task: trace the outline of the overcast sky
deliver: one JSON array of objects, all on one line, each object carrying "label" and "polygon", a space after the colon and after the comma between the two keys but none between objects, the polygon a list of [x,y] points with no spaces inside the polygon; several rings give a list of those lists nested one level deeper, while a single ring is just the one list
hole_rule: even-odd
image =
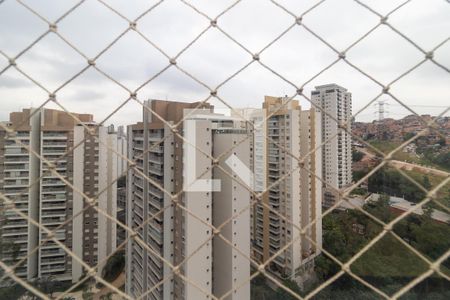
[{"label": "overcast sky", "polygon": [[[261,54],[260,60],[281,75],[300,86],[338,57],[334,52],[301,26],[296,26]],[[384,24],[349,51],[346,56],[351,62],[385,85],[423,59],[424,55]],[[257,53],[293,23],[294,18],[268,0],[244,0],[218,19],[218,24],[228,33],[252,52]],[[251,56],[213,27],[178,58],[178,65],[212,88],[216,86],[251,61]],[[178,0],[166,0],[137,22],[137,27],[142,33],[170,56],[174,56],[209,25],[209,21]],[[133,31],[129,31],[96,61],[97,66],[130,89],[135,89],[168,65],[168,59]],[[340,51],[346,48],[379,22],[379,18],[352,0],[328,0],[304,16],[303,23]],[[94,57],[127,28],[128,23],[95,0],[87,0],[58,24],[58,31],[88,57]],[[87,65],[87,61],[54,34],[49,34],[17,60],[18,66],[48,89],[54,90]],[[450,4],[445,0],[413,0],[389,17],[389,22],[427,52],[450,37]],[[128,97],[129,93],[93,69],[89,69],[57,93],[57,98],[69,110],[82,113],[94,113],[96,121],[101,121]],[[391,92],[418,113],[440,114],[450,103],[450,73],[428,61],[393,85]],[[265,95],[279,96],[291,95],[296,91],[293,87],[257,63],[254,63],[219,89],[218,94],[233,107],[260,107]],[[10,57],[15,56],[48,29],[48,25],[14,0],[5,0],[0,6],[0,49]],[[138,99],[165,99],[181,101],[203,101],[209,94],[208,90],[172,66],[138,92]],[[11,67],[0,76],[0,120],[7,120],[9,112],[32,106],[40,106],[47,98],[47,94]],[[357,111],[380,92],[379,86],[341,60],[330,69],[305,86],[305,92],[309,95],[314,86],[330,83],[340,84],[353,93],[353,112]],[[25,0],[27,4],[52,23],[78,1],[70,0]],[[158,1],[104,0],[129,19],[133,19]],[[135,102],[130,102],[106,123],[127,124],[140,120],[142,108]],[[192,4],[213,18],[234,1],[190,0]],[[319,1],[276,0],[282,5],[298,15]],[[384,15],[402,2],[395,0],[363,0],[374,9]],[[434,53],[435,60],[450,69],[450,40]],[[388,97],[383,97],[389,104],[390,117],[399,118],[409,113]],[[357,120],[367,121],[376,118],[374,105],[357,115]],[[0,54],[0,70],[7,66],[7,60]],[[309,107],[309,102],[298,97],[304,107]],[[216,100],[210,100],[216,107],[224,107]]]}]

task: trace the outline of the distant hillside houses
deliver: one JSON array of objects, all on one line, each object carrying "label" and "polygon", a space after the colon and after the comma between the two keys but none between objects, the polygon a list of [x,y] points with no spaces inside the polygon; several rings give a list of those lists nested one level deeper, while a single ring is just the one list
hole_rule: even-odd
[{"label": "distant hillside houses", "polygon": [[[354,122],[352,126],[352,133],[366,140],[373,140],[371,139],[396,141],[400,142],[410,138],[427,127],[427,123],[433,120],[436,117],[429,115],[424,115],[418,116],[414,115],[410,115],[398,120],[397,119],[387,118],[381,121],[374,121],[369,123],[361,122]],[[439,144],[440,145],[450,145],[450,117],[439,117],[431,130],[423,137],[417,139],[416,143],[420,144],[429,145]]]}]

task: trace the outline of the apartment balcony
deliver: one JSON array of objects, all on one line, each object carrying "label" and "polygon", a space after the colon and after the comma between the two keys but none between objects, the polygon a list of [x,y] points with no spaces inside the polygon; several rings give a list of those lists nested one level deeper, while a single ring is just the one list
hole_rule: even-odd
[{"label": "apartment balcony", "polygon": [[45,156],[58,156],[58,157],[63,155],[68,151],[64,148],[60,149],[56,148],[47,148],[42,150]]},{"label": "apartment balcony", "polygon": [[132,263],[132,271],[133,269],[132,275],[133,279],[135,279],[138,283],[139,281],[139,287],[141,282],[142,284],[142,275],[143,271],[142,260],[135,258],[133,258]]},{"label": "apartment balcony", "polygon": [[57,257],[58,258],[53,258],[41,257],[41,265],[49,265],[60,264],[64,264],[65,262],[65,257],[63,253],[63,256]]},{"label": "apartment balcony", "polygon": [[43,210],[42,208],[42,212],[41,215],[42,219],[46,218],[59,217],[65,217],[66,215],[66,211],[64,210],[55,210],[53,207],[53,209],[49,211],[50,210]]},{"label": "apartment balcony", "polygon": [[[23,217],[19,215],[16,211],[17,210],[7,210],[4,212],[4,216],[8,219],[6,220],[10,220],[23,219]],[[21,209],[17,209],[22,212],[23,212],[27,210],[28,209],[25,208]]]},{"label": "apartment balcony", "polygon": [[143,220],[144,219],[142,207],[141,209],[139,206],[135,206],[133,210],[133,213],[140,217]]},{"label": "apartment balcony", "polygon": [[[55,171],[59,173],[57,174],[64,173],[67,171],[67,165],[65,164],[57,164],[55,168]],[[46,173],[53,174],[44,162],[42,165],[42,173],[48,172]],[[62,171],[64,172],[61,172]]]},{"label": "apartment balcony", "polygon": [[280,151],[278,150],[269,150],[268,152],[268,156],[277,157],[280,155]]},{"label": "apartment balcony", "polygon": [[17,149],[17,148],[21,149],[21,148],[26,150],[26,149],[23,145],[28,145],[29,145],[29,141],[27,140],[21,140],[21,144],[24,144],[22,145],[16,143],[15,142],[14,140],[6,140],[4,145],[5,149]]},{"label": "apartment balcony", "polygon": [[142,141],[144,140],[143,135],[144,134],[134,134],[133,136],[133,140],[138,141]]},{"label": "apartment balcony", "polygon": [[64,272],[66,270],[64,264],[56,264],[54,265],[48,265],[40,266],[40,272],[44,274],[60,272]]},{"label": "apartment balcony", "polygon": [[42,138],[44,140],[66,140],[67,138],[67,134],[66,132],[60,133],[51,133],[45,132],[47,133],[43,133]]},{"label": "apartment balcony", "polygon": [[143,191],[144,187],[143,189],[144,186],[143,179],[139,177],[135,177],[134,182],[133,182],[136,187],[141,188],[139,189]]},{"label": "apartment balcony", "polygon": [[65,255],[65,251],[64,250],[59,248],[60,249],[41,249],[40,256],[43,257],[51,257],[56,256]]},{"label": "apartment balcony", "polygon": [[271,201],[269,203],[272,209],[274,209],[278,210],[280,207],[280,203]]},{"label": "apartment balcony", "polygon": [[155,256],[149,253],[148,258],[148,262],[155,275],[160,276],[162,276],[163,266],[163,261],[156,256]]},{"label": "apartment balcony", "polygon": [[163,139],[164,138],[164,134],[161,132],[157,132],[155,133],[149,133],[148,136],[149,141],[159,141]]},{"label": "apartment balcony", "polygon": [[279,217],[273,213],[271,212],[270,211],[269,217],[270,221],[279,223],[280,221],[280,217]]},{"label": "apartment balcony", "polygon": [[[19,174],[15,172],[11,172],[8,174],[9,173],[5,173],[5,177],[4,178],[5,182],[8,181],[15,181],[19,180],[23,181],[26,180],[28,181],[29,178],[29,176],[27,172],[20,172],[20,174]],[[27,181],[27,184],[29,183]]]},{"label": "apartment balcony", "polygon": [[65,210],[66,208],[66,203],[64,202],[60,202],[58,203],[43,203],[41,209],[43,210],[41,211],[50,210]]},{"label": "apartment balcony", "polygon": [[138,199],[139,200],[142,202],[140,203],[142,204],[138,205],[142,207],[143,195],[142,191],[135,190],[133,193],[134,197],[135,195],[134,200],[136,204]]},{"label": "apartment balcony", "polygon": [[153,290],[150,293],[151,296],[150,299],[163,299],[163,286],[162,284],[158,285],[163,278],[159,278],[159,279],[153,276],[153,275],[151,272],[147,275],[149,275],[147,278],[150,283],[150,287],[151,286]]},{"label": "apartment balcony", "polygon": [[148,158],[149,162],[156,164],[162,165],[164,162],[164,157],[162,156],[158,156],[154,154],[150,154]]},{"label": "apartment balcony", "polygon": [[3,229],[11,228],[22,227],[27,227],[28,225],[28,221],[24,219],[22,220],[9,220],[3,225],[2,226]]},{"label": "apartment balcony", "polygon": [[4,188],[28,188],[29,184],[28,180],[24,181],[9,181],[5,180],[4,184]]},{"label": "apartment balcony", "polygon": [[140,244],[135,244],[134,249],[133,247],[133,252],[134,254],[138,254],[140,262],[141,261],[143,260],[144,253],[144,250]]},{"label": "apartment balcony", "polygon": [[[56,233],[54,239],[55,239],[61,242],[63,242],[66,240],[66,236],[65,233]],[[45,240],[48,239],[48,235],[45,233],[41,233],[41,240]],[[52,242],[55,242],[53,241],[55,240],[51,239]]]},{"label": "apartment balcony", "polygon": [[272,244],[269,245],[269,250],[272,250],[269,252],[271,252],[270,256],[272,256],[280,250],[280,246]]},{"label": "apartment balcony", "polygon": [[20,202],[16,201],[13,199],[11,200],[14,202],[15,208],[19,210],[20,211],[27,211],[28,207],[28,201],[24,201]]},{"label": "apartment balcony", "polygon": [[[27,252],[25,250],[18,255],[16,257],[11,254],[12,255],[8,255],[4,254],[2,256],[2,261],[7,262],[17,263],[19,261],[23,259],[27,256]],[[18,275],[18,268],[15,269],[15,274]],[[5,251],[4,253],[6,253]],[[24,271],[26,272],[26,270]],[[26,273],[24,274],[26,275]]]},{"label": "apartment balcony", "polygon": [[4,171],[28,171],[29,169],[29,164],[27,163],[19,164],[15,163],[17,164],[5,164],[4,167]]},{"label": "apartment balcony", "polygon": [[2,233],[1,238],[3,241],[8,242],[12,242],[18,244],[27,244],[28,242],[28,234],[27,229],[26,231],[13,233],[13,232]]},{"label": "apartment balcony", "polygon": [[44,189],[41,192],[42,195],[54,194],[58,194],[65,193],[67,192],[65,188],[54,188],[48,187]]},{"label": "apartment balcony", "polygon": [[270,173],[269,172],[268,177],[276,180],[279,179],[280,175],[277,173],[278,174]]},{"label": "apartment balcony", "polygon": [[66,184],[61,180],[55,180],[43,179],[42,182],[42,186],[50,187],[55,186],[65,186]]},{"label": "apartment balcony", "polygon": [[161,226],[160,224],[153,222],[149,222],[149,225],[148,223],[149,228],[150,228],[156,232],[162,232],[163,230],[162,224]]},{"label": "apartment balcony", "polygon": [[276,257],[273,261],[275,263],[280,266],[284,268],[286,266],[285,263],[284,255],[280,255]]},{"label": "apartment balcony", "polygon": [[[16,203],[28,203],[28,189],[12,190],[7,190],[5,189],[2,194],[8,197]],[[20,195],[21,198],[17,197]]]},{"label": "apartment balcony", "polygon": [[66,201],[66,196],[62,194],[58,194],[54,195],[46,195],[40,199],[42,199],[42,202],[57,202]]},{"label": "apartment balcony", "polygon": [[159,198],[151,197],[149,197],[149,204],[155,208],[155,209],[159,210],[163,208],[163,199]]},{"label": "apartment balcony", "polygon": [[273,165],[273,163],[271,167],[270,164],[268,168],[269,172],[269,176],[270,174],[274,174],[278,175],[279,173],[280,168],[279,167],[278,165]]},{"label": "apartment balcony", "polygon": [[5,150],[4,154],[5,158],[14,157],[27,157],[31,154],[24,148],[12,148],[10,149],[5,149]]},{"label": "apartment balcony", "polygon": [[143,147],[143,142],[134,142],[133,145],[133,149],[138,150],[141,152],[143,151],[144,145]]},{"label": "apartment balcony", "polygon": [[269,237],[269,239],[271,243],[276,243],[274,244],[279,245],[281,240],[280,236],[277,234],[278,235],[270,234]]},{"label": "apartment balcony", "polygon": [[148,234],[149,238],[153,239],[154,240],[160,245],[162,245],[163,241],[162,234],[162,232],[158,231],[153,228],[149,226],[149,230]]},{"label": "apartment balcony", "polygon": [[280,161],[278,157],[273,157],[269,156],[269,160],[268,158],[269,163],[279,163],[279,161]]},{"label": "apartment balcony", "polygon": [[[13,138],[14,137],[18,139],[29,139],[30,135],[29,133],[21,133],[15,132],[15,134],[13,134]],[[12,140],[14,139],[12,138],[7,138]]]},{"label": "apartment balcony", "polygon": [[159,198],[163,198],[164,196],[164,195],[163,191],[158,188],[156,188],[149,186],[149,190],[148,188],[149,194],[150,194],[154,196],[155,197]]},{"label": "apartment balcony", "polygon": [[149,153],[164,153],[164,146],[149,146],[148,149]]},{"label": "apartment balcony", "polygon": [[59,245],[56,244],[50,241],[45,244],[41,246],[40,247],[41,250],[59,249],[62,250]]},{"label": "apartment balcony", "polygon": [[[49,172],[48,175],[41,176],[43,180],[48,179],[58,179],[58,181],[60,177],[56,176]],[[67,173],[65,172],[58,172],[59,175],[65,178],[67,178]]]},{"label": "apartment balcony", "polygon": [[42,219],[41,223],[45,225],[59,225],[63,222],[65,221],[65,217],[53,217],[47,216],[47,217]]},{"label": "apartment balcony", "polygon": [[135,267],[137,267],[136,270],[138,272],[133,272],[133,274],[135,274],[139,276],[142,280],[142,274],[143,268],[142,264],[143,260],[142,256],[136,256],[137,253],[135,252],[133,252],[132,257],[133,258],[132,260],[134,263]]},{"label": "apartment balcony", "polygon": [[164,170],[162,166],[159,166],[159,167],[156,165],[150,165],[149,168],[149,172],[150,174],[154,174],[160,176],[164,176]]},{"label": "apartment balcony", "polygon": [[[63,164],[66,165],[67,163],[67,157],[61,157],[65,154],[63,153],[44,153],[43,156],[47,161],[52,163],[57,164],[62,166]],[[43,161],[42,162],[42,166],[47,166],[47,163]]]},{"label": "apartment balcony", "polygon": [[11,201],[13,201],[17,208],[17,205],[21,206],[19,205],[23,204],[28,204],[28,198],[27,196],[23,197],[22,198],[22,194],[19,198],[19,195],[13,195],[9,197]]},{"label": "apartment balcony", "polygon": [[43,143],[43,147],[46,148],[50,147],[55,148],[59,147],[64,148],[68,147],[67,146],[67,142],[55,141],[44,140]]},{"label": "apartment balcony", "polygon": [[[147,279],[149,282],[150,286],[154,286],[160,282],[163,278],[163,272],[158,270],[159,269],[153,269],[152,265],[150,263],[150,269],[147,275]],[[161,297],[157,297],[154,295],[159,295],[162,288],[162,285],[160,285],[149,294],[152,295],[148,298],[153,300],[160,299],[164,299]]]},{"label": "apartment balcony", "polygon": [[152,240],[154,239],[150,239],[148,242],[148,243],[151,248],[152,249],[158,253],[163,253],[163,249],[161,245],[159,245],[154,241]]},{"label": "apartment balcony", "polygon": [[7,156],[9,157],[5,157],[4,162],[6,164],[11,164],[23,162],[29,162],[29,157],[27,156],[13,156],[15,157]]},{"label": "apartment balcony", "polygon": [[17,244],[27,244],[28,242],[27,234],[26,236],[7,236],[9,237],[4,236],[1,237],[4,238],[4,242],[11,242]]},{"label": "apartment balcony", "polygon": [[149,206],[149,211],[147,212],[151,215],[154,215],[154,219],[151,221],[149,222],[157,222],[162,223],[163,221],[163,213],[160,213],[160,208],[156,209],[152,206]]}]

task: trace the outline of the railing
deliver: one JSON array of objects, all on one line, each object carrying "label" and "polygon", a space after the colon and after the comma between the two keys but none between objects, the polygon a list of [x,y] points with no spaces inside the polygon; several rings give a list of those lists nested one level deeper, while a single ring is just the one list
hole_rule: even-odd
[{"label": "railing", "polygon": [[[0,200],[7,205],[2,216],[15,215],[26,220],[16,221],[8,220],[1,228],[4,234],[24,232],[11,226],[32,225],[39,229],[39,242],[46,237],[61,250],[46,249],[48,245],[38,243],[35,249],[28,249],[26,256],[20,256],[20,261],[13,265],[5,262],[9,255],[1,257],[0,269],[4,271],[0,276],[0,281],[21,284],[28,292],[23,298],[30,298],[34,296],[44,299],[63,299],[82,285],[91,286],[94,280],[101,288],[101,292],[113,291],[121,299],[145,299],[147,295],[161,291],[172,290],[180,299],[189,294],[179,286],[190,287],[203,297],[216,300],[230,297],[243,286],[251,285],[254,299],[268,299],[276,293],[280,298],[311,299],[316,297],[333,298],[362,298],[377,297],[383,299],[399,299],[403,297],[422,298],[431,298],[448,294],[448,289],[441,295],[436,295],[436,289],[442,286],[448,286],[450,279],[448,272],[450,252],[447,241],[448,230],[424,216],[411,218],[415,208],[431,209],[435,207],[448,212],[449,208],[447,200],[450,177],[448,169],[438,171],[445,175],[437,179],[422,180],[423,174],[413,174],[408,170],[392,163],[393,157],[409,144],[415,143],[429,131],[438,131],[445,145],[449,140],[448,127],[444,128],[437,123],[437,118],[427,119],[417,114],[415,109],[430,100],[420,99],[417,106],[409,100],[423,95],[412,95],[419,91],[427,91],[426,95],[431,99],[448,99],[446,81],[443,88],[436,87],[440,78],[447,78],[450,72],[448,64],[445,60],[450,39],[445,31],[447,23],[435,29],[429,25],[440,24],[439,20],[450,20],[448,1],[443,0],[431,1],[422,1],[422,8],[431,8],[434,17],[428,18],[422,17],[423,9],[408,10],[409,6],[420,1],[406,0],[401,3],[374,1],[335,1],[340,7],[334,11],[325,11],[332,0],[319,0],[306,7],[304,1],[294,1],[268,0],[254,1],[255,9],[245,9],[246,5],[253,5],[249,0],[236,0],[226,6],[220,1],[207,1],[201,6],[198,1],[181,0],[173,2],[164,8],[170,11],[164,15],[163,10],[166,1],[157,1],[151,4],[131,5],[125,0],[122,5],[105,0],[79,1],[72,3],[45,4],[38,1],[0,0],[0,11],[4,10],[0,22],[4,43],[0,43],[0,104],[3,113],[15,105],[16,99],[28,104],[32,94],[33,106],[37,108],[46,108],[55,107],[66,112],[65,118],[57,119],[51,126],[74,124],[85,127],[89,139],[92,135],[89,130],[95,125],[80,121],[80,116],[68,112],[68,107],[77,107],[82,112],[93,110],[104,118],[99,124],[107,124],[131,103],[151,114],[152,118],[172,130],[171,134],[181,142],[180,148],[187,146],[191,141],[185,139],[181,126],[185,118],[180,119],[178,124],[164,120],[159,115],[163,109],[155,111],[149,106],[143,106],[143,99],[156,94],[170,94],[171,90],[180,87],[179,93],[183,93],[187,85],[182,82],[165,82],[175,76],[165,74],[171,71],[186,78],[205,94],[187,91],[184,96],[191,95],[197,101],[227,107],[232,113],[236,113],[233,104],[246,104],[229,101],[235,96],[246,95],[246,86],[257,94],[265,91],[287,93],[285,105],[278,105],[277,110],[270,111],[264,117],[266,122],[280,110],[285,110],[293,100],[302,100],[302,105],[317,108],[329,121],[322,126],[339,126],[333,136],[326,136],[302,155],[292,154],[292,150],[279,141],[291,137],[292,130],[281,130],[273,128],[283,123],[269,121],[267,131],[262,136],[271,149],[265,159],[270,163],[281,163],[280,154],[289,159],[295,167],[284,174],[269,172],[279,167],[264,166],[270,185],[262,191],[255,192],[251,188],[239,182],[253,198],[243,210],[237,211],[225,220],[223,224],[214,224],[202,216],[195,215],[183,201],[184,191],[174,195],[174,190],[165,190],[163,185],[157,188],[154,178],[142,172],[145,162],[141,159],[147,153],[150,161],[163,162],[164,158],[151,153],[164,153],[163,133],[152,133],[147,137],[155,143],[150,147],[138,142],[132,144],[141,150],[138,155],[139,159],[131,159],[125,153],[120,158],[128,162],[128,169],[123,174],[137,174],[144,180],[136,180],[132,185],[144,187],[154,182],[148,189],[150,195],[139,194],[143,205],[138,205],[136,200],[134,207],[144,206],[149,215],[145,215],[143,209],[136,208],[132,213],[140,215],[124,224],[117,222],[116,215],[102,209],[96,200],[83,203],[82,214],[88,209],[94,210],[98,215],[127,230],[127,241],[117,249],[123,249],[131,240],[138,250],[128,253],[125,260],[128,268],[131,259],[133,263],[140,266],[139,271],[126,276],[137,276],[136,287],[128,287],[124,292],[115,282],[111,283],[102,278],[98,268],[118,251],[112,251],[97,265],[90,265],[83,260],[83,255],[76,253],[75,246],[83,241],[71,241],[63,244],[59,239],[65,239],[67,235],[56,232],[63,226],[72,227],[74,215],[65,210],[60,210],[61,217],[52,217],[56,210],[48,211],[43,208],[56,208],[59,204],[45,204],[38,208],[42,223],[34,212],[37,208],[33,206],[33,213],[23,213],[23,207],[15,205],[11,194],[30,192],[36,188],[42,201],[63,200],[74,201],[69,194],[72,189],[73,194],[80,193],[86,199],[83,188],[77,187],[66,176],[66,172],[59,172],[70,164],[59,164],[52,174],[64,181],[65,189],[43,188],[39,191],[39,181],[44,186],[50,184],[60,184],[59,180],[20,181],[30,185],[30,189],[10,189],[7,182],[0,178],[5,187],[0,192]],[[362,87],[360,93],[355,93],[357,103],[361,109],[354,113],[352,117],[359,117],[364,110],[381,98],[387,97],[394,103],[421,120],[413,127],[417,134],[409,138],[405,137],[398,146],[382,151],[349,130],[351,123],[349,118],[340,115],[346,110],[337,109],[338,116],[334,116],[324,108],[314,102],[306,90],[324,78],[353,84],[360,79]],[[188,255],[186,246],[192,236],[197,237],[198,232],[185,232],[186,222],[193,219],[209,231],[210,237],[203,244],[213,243],[213,239],[221,240],[236,253],[243,257],[251,268],[242,278],[233,281],[221,295],[217,295],[217,290],[213,287],[219,280],[211,275],[211,280],[205,288],[194,279],[186,275],[186,263],[202,250],[203,245]],[[64,161],[71,159],[74,151],[68,147],[73,142],[67,132],[46,132],[42,134],[43,153],[30,146],[30,135],[22,128],[34,128],[44,124],[51,116],[44,114],[40,121],[36,113],[28,115],[24,121],[12,115],[13,123],[0,123],[0,130],[6,132],[5,144],[4,148],[8,150],[3,161],[4,170],[22,169],[26,170],[30,169],[28,162],[30,157],[41,159],[41,170],[49,170],[48,164],[58,156]],[[324,179],[328,176],[318,176],[303,162],[313,153],[318,153],[329,145],[333,139],[345,133],[350,134],[374,154],[379,156],[371,170],[353,182],[341,188],[331,185]],[[406,186],[405,182],[414,187],[421,196],[410,209],[401,214],[383,208],[383,203],[369,203],[369,205],[355,206],[349,200],[349,195],[364,183],[379,175],[379,171],[388,166],[402,178],[402,186]],[[317,182],[314,188],[323,186],[333,191],[337,198],[334,204],[327,208],[319,209],[320,205],[310,205],[308,212],[314,211],[314,217],[306,222],[302,219],[298,224],[292,221],[291,214],[296,213],[297,220],[302,215],[296,211],[284,212],[286,206],[270,199],[281,196],[270,192],[282,190],[281,183],[297,170],[303,170]],[[268,238],[258,231],[255,241],[260,247],[254,249],[262,253],[264,259],[257,259],[224,236],[222,230],[235,221],[240,222],[240,218],[250,210],[258,217],[255,227],[266,229],[271,233]],[[297,285],[297,274],[288,274],[307,267],[305,264],[296,269],[289,265],[288,251],[300,240],[317,249],[317,257],[298,248],[296,259],[300,260],[308,255],[307,263],[317,258],[317,263],[311,266],[317,269],[316,282],[308,289],[301,290]],[[34,278],[36,274],[51,275],[67,271],[73,258],[73,264],[80,264],[86,276],[67,281],[74,282],[71,288],[60,294],[55,294],[36,282],[29,282],[27,278]],[[176,237],[182,240],[175,249],[180,253],[183,260],[178,262],[164,253],[165,248],[160,245],[165,242],[161,235],[151,227],[153,222],[160,222],[161,232],[170,228],[166,223],[165,213],[171,210],[177,210],[174,223],[182,228]],[[120,43],[127,43],[126,50],[133,56],[139,56],[139,50],[148,53],[149,49],[156,51],[150,55],[155,60],[148,64],[142,59],[139,64],[151,69],[161,60],[161,70],[140,72],[135,72],[132,62],[129,66],[129,57],[122,57],[124,53],[116,49]],[[387,38],[383,37],[378,43],[388,52],[388,60],[381,59],[369,61],[373,68],[364,65],[365,59],[376,57],[376,44],[363,45],[371,38],[387,32],[395,40],[399,40],[405,44],[401,47],[392,46]],[[350,220],[363,226],[368,234],[355,238],[348,234],[349,228],[342,225]],[[64,258],[59,259],[47,258],[40,259],[39,264],[57,263],[55,265],[35,266],[31,261],[40,248],[42,255],[64,254]],[[369,273],[384,263],[380,257],[385,258],[390,271],[396,275],[390,277],[380,271],[375,281]],[[174,9],[178,7],[191,13],[191,18],[206,22],[199,31],[190,20],[184,20],[181,13]],[[112,24],[106,24],[106,30],[100,34],[95,31],[105,22],[99,17],[106,12],[114,20]],[[220,169],[233,180],[235,175],[223,168],[220,159],[204,154],[214,161],[214,168]],[[415,26],[402,23],[401,12],[406,18],[416,14],[421,16],[414,22]],[[114,100],[105,105],[93,108],[96,96]],[[88,17],[84,18],[71,26],[68,19],[77,17],[83,10],[88,11]],[[309,232],[322,227],[323,220],[323,230],[313,234],[324,235],[324,243],[317,242]],[[388,80],[382,80],[377,69],[385,73],[397,67],[402,70],[393,72]],[[393,279],[404,278],[401,284],[388,285],[388,289],[379,282]],[[132,35],[146,46],[141,49],[125,39]],[[421,240],[430,243],[427,247],[419,248],[420,240],[410,236],[418,231],[421,235]],[[294,228],[290,239],[280,238],[279,232],[284,232],[287,228]],[[163,177],[165,168],[158,165],[150,165],[150,171],[154,170]],[[182,24],[179,29],[173,30],[166,24],[180,19]],[[344,20],[350,24],[351,30],[341,30],[338,25],[340,20]],[[359,24],[362,18],[375,20],[368,28]],[[306,48],[309,40],[315,41],[314,50],[308,55]],[[450,108],[446,102],[438,116],[446,116]],[[115,49],[121,53],[119,60],[108,58]],[[215,65],[208,61],[208,54],[212,54],[221,64]],[[134,134],[134,140],[143,141],[146,133]],[[352,253],[341,254],[355,243],[359,243]],[[408,86],[410,94],[404,93],[399,86],[399,82]],[[351,212],[339,208],[344,202],[353,208]],[[73,55],[57,53],[59,48],[66,48]],[[211,84],[216,74],[224,76],[218,83]],[[309,75],[302,74],[309,64],[314,65]],[[408,82],[414,75],[424,80],[419,84],[415,81]],[[29,154],[29,157],[10,158],[13,154]],[[316,63],[313,57],[328,57],[321,63]],[[228,68],[235,61],[240,64],[229,73]],[[260,82],[265,75],[273,77],[268,83]],[[409,265],[417,267],[416,272],[405,272]],[[58,47],[52,47],[47,44],[52,39],[57,41]],[[92,78],[97,76],[108,84],[99,84]],[[125,92],[125,98],[120,100],[120,92],[115,93],[114,88]],[[340,161],[343,155],[335,154],[330,159]],[[304,59],[299,63],[294,59],[288,59],[291,51],[295,58]],[[8,238],[9,241],[25,243],[24,239]],[[346,38],[341,36],[343,40],[337,38],[339,31],[345,31]],[[297,51],[293,45],[296,41],[301,43],[301,49]],[[239,144],[231,145],[227,152],[232,153]],[[149,78],[134,80],[135,75],[149,76]],[[143,267],[148,265],[154,269],[154,273],[149,270],[142,271]],[[131,18],[128,10],[136,10],[136,17]],[[220,36],[219,40],[209,40],[211,34]],[[267,285],[278,290],[276,292],[264,290]],[[264,42],[262,47],[251,45],[256,41]],[[146,18],[159,26],[152,26],[145,23]],[[102,144],[110,151],[118,151],[107,144]],[[128,121],[133,114],[128,115],[119,119]],[[54,194],[62,192],[68,193],[61,198]],[[162,31],[163,38],[151,30]],[[189,66],[189,54],[195,57]],[[166,207],[166,200],[172,197],[172,202]],[[163,288],[166,283],[175,288],[167,289]],[[427,68],[425,75],[418,72],[423,68]],[[338,288],[353,286],[351,291]],[[116,32],[117,27],[124,25],[123,30]],[[154,285],[148,286],[145,282],[149,279]],[[56,72],[64,68],[64,76]],[[285,66],[276,63],[276,61],[285,61]],[[41,91],[45,96],[44,100],[39,99]],[[150,196],[165,199],[159,202]],[[108,36],[107,40],[103,43],[101,36]],[[362,53],[356,51],[360,47],[366,50]],[[157,80],[166,81],[158,87]],[[263,197],[269,193],[269,203]],[[362,266],[357,263],[365,260],[366,265]],[[129,291],[135,291],[136,297],[131,296]],[[431,244],[440,246],[438,252]],[[233,30],[232,24],[238,24],[238,28]],[[96,51],[88,51],[93,44]],[[245,72],[250,72],[251,76],[245,78]],[[402,267],[392,267],[396,263],[400,263]],[[296,69],[285,68],[296,64]],[[252,74],[252,68],[257,69],[258,73]],[[67,140],[67,144],[57,141],[62,139]],[[415,51],[415,55],[409,55],[409,50]],[[86,75],[89,80],[79,81]],[[27,90],[26,85],[32,86],[33,90]],[[263,27],[265,20],[269,22],[267,27]],[[302,80],[295,78],[300,72]],[[28,266],[34,266],[35,270],[28,270]],[[11,150],[20,147],[19,153]],[[13,27],[8,20],[15,20]],[[22,19],[19,11],[26,14]],[[10,10],[20,15],[9,14]],[[270,60],[270,51],[275,52]],[[24,36],[28,32],[34,32],[29,36]],[[93,79],[93,86],[87,83]],[[19,127],[12,126],[19,121]],[[163,298],[175,297],[170,294]],[[354,5],[352,9],[344,5]],[[83,93],[84,88],[91,93]],[[263,222],[270,220],[269,226]],[[75,63],[81,60],[80,67]],[[334,173],[324,174],[333,177]],[[41,29],[38,22],[46,28]],[[254,213],[255,204],[259,206]],[[158,12],[164,16],[158,18]],[[316,24],[313,18],[319,18]],[[13,140],[17,145],[9,144]],[[163,41],[170,41],[168,46]],[[199,69],[204,68],[204,75]],[[334,234],[334,239],[327,239]],[[401,249],[400,254],[394,251]],[[13,298],[6,295],[5,299]],[[296,9],[298,4],[302,9]],[[276,28],[277,32],[270,34]],[[30,236],[30,241],[36,237]],[[146,290],[140,290],[146,285]],[[266,37],[263,33],[270,33]],[[196,151],[203,151],[196,147]],[[238,49],[235,53],[232,48]],[[88,294],[85,290],[83,296]],[[431,170],[438,166],[434,165]]]}]

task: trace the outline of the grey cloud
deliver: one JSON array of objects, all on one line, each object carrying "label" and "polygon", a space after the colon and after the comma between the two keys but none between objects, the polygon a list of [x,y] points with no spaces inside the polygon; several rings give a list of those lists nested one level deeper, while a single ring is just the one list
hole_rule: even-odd
[{"label": "grey cloud", "polygon": [[[337,58],[336,54],[303,28],[296,26],[261,55],[261,61],[299,86]],[[294,22],[294,18],[269,1],[249,0],[242,2],[218,19],[219,26],[253,52],[257,52]],[[387,83],[422,59],[423,55],[388,28],[379,28],[346,54],[350,61],[382,82]],[[215,29],[211,29],[179,57],[177,64],[213,88],[251,60],[251,56]],[[97,60],[97,66],[131,89],[136,88],[168,64],[168,59],[133,32],[129,32]],[[96,1],[86,1],[59,24],[58,31],[88,57],[94,57],[126,28],[129,24]],[[174,56],[208,25],[208,21],[178,1],[168,0],[138,21],[138,29],[170,56]],[[323,37],[339,50],[343,50],[380,20],[353,1],[326,1],[304,17],[305,24]],[[86,60],[52,34],[41,41],[19,59],[18,64],[26,72],[50,89],[55,88],[86,66]],[[128,93],[91,68],[60,91],[58,95],[70,109],[95,112],[97,120],[101,120],[128,96]],[[390,16],[389,21],[426,49],[430,49],[445,36],[450,28],[447,3],[437,1],[423,3],[414,1]],[[296,92],[294,88],[255,62],[218,90],[220,96],[234,106],[260,106],[264,95],[290,95]],[[9,55],[15,55],[49,27],[14,1],[7,1],[0,5],[0,49]],[[448,73],[428,63],[394,85],[392,90],[408,103],[416,104],[426,100],[432,105],[449,105]],[[158,98],[186,101],[203,100],[210,92],[172,66],[161,75],[139,91],[139,99]],[[304,87],[307,94],[317,85],[332,82],[345,86],[353,93],[354,111],[362,107],[382,89],[369,79],[343,62],[340,62]],[[21,86],[7,73],[0,75],[0,86],[9,88],[0,90],[0,110],[18,110],[32,98],[37,104],[47,96],[31,84]],[[27,0],[27,4],[52,21],[73,5],[76,1]],[[129,18],[134,18],[158,1],[136,1],[108,0],[109,4]],[[213,1],[191,0],[190,2],[213,18],[234,1]],[[139,117],[141,113],[137,104],[131,103],[110,120],[122,124]],[[318,1],[277,0],[281,4],[299,15]],[[402,1],[381,0],[366,2],[382,13],[386,13]],[[448,67],[450,63],[448,43],[436,52],[435,58]],[[367,120],[373,117],[372,107],[362,113]],[[304,107],[309,105],[305,99],[300,99]]]}]

